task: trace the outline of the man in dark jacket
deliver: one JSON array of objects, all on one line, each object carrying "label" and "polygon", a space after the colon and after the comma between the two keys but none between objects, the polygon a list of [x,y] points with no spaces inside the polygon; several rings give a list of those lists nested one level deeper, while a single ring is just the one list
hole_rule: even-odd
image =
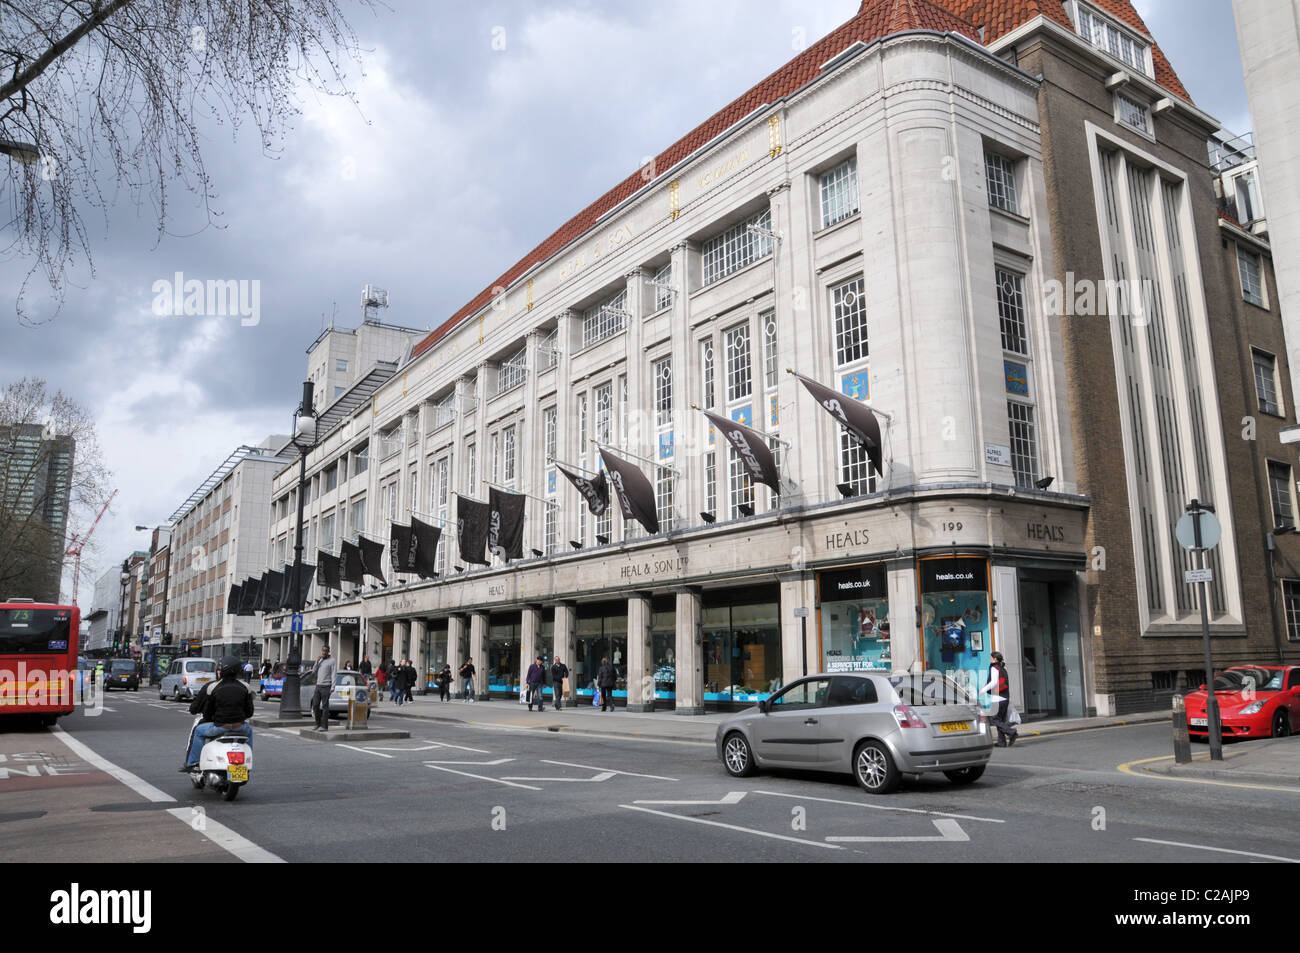
[{"label": "man in dark jacket", "polygon": [[544,711],[545,666],[544,667],[542,656],[538,655],[528,670],[526,676],[527,689],[529,693],[528,710],[532,710],[535,703],[539,712]]},{"label": "man in dark jacket", "polygon": [[564,679],[570,675],[567,667],[557,656],[551,668],[553,691],[553,701],[556,711],[561,710]]},{"label": "man in dark jacket", "polygon": [[405,665],[405,678],[404,682],[405,692],[405,700],[409,702],[413,702],[413,689],[418,680],[418,672],[414,665],[412,660],[407,659]]},{"label": "man in dark jacket", "polygon": [[207,683],[194,698],[190,707],[191,714],[202,715],[202,722],[193,730],[186,760],[179,770],[185,772],[198,763],[202,747],[207,740],[227,734],[241,734],[248,738],[248,746],[252,746],[252,729],[248,722],[254,712],[252,692],[239,679],[241,664],[235,657],[225,657],[220,664],[220,681]]},{"label": "man in dark jacket", "polygon": [[597,686],[601,694],[601,712],[606,711],[607,704],[609,711],[614,712],[613,693],[617,680],[617,673],[615,667],[609,664],[608,658],[602,658],[596,677]]}]

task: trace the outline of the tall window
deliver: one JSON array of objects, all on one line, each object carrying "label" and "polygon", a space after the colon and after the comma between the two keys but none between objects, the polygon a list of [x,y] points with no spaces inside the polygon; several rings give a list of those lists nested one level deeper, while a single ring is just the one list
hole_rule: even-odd
[{"label": "tall window", "polygon": [[754,500],[753,484],[749,472],[737,452],[732,450],[728,453],[729,465],[729,480],[728,484],[729,496],[729,514],[732,519],[738,518],[742,515],[739,509],[740,505],[747,505],[753,512]]},{"label": "tall window", "polygon": [[594,393],[595,421],[595,438],[598,443],[607,444],[612,443],[612,384],[606,383],[595,388]]},{"label": "tall window", "polygon": [[473,495],[478,483],[478,477],[476,443],[469,443],[466,449],[466,463],[467,467],[466,474],[467,483],[465,492],[470,495]]},{"label": "tall window", "polygon": [[654,306],[656,311],[669,307],[673,301],[673,291],[671,287],[672,277],[672,266],[671,262],[656,271],[652,279],[655,287]]},{"label": "tall window", "polygon": [[997,302],[1001,329],[1002,345],[1005,351],[1024,356],[1028,354],[1028,339],[1025,306],[1024,277],[1002,269],[996,269],[995,275]]},{"label": "tall window", "polygon": [[771,254],[773,246],[771,237],[750,230],[749,226],[771,230],[771,213],[769,207],[706,242],[702,244],[703,282],[707,286]]},{"label": "tall window", "polygon": [[331,513],[322,519],[321,524],[321,529],[320,548],[327,552],[333,552],[335,547],[335,514]]},{"label": "tall window", "polygon": [[539,368],[543,370],[556,366],[559,354],[558,341],[558,328],[551,331],[539,344]]},{"label": "tall window", "polygon": [[662,467],[655,467],[655,486],[657,515],[661,532],[666,532],[674,529],[674,473]]},{"label": "tall window", "polygon": [[727,330],[724,334],[724,350],[726,365],[726,398],[728,403],[749,397],[752,392],[751,374],[750,329],[748,322]]},{"label": "tall window", "polygon": [[655,422],[657,428],[667,428],[672,426],[673,402],[673,387],[671,358],[666,358],[652,363],[652,377],[654,385]]},{"label": "tall window", "polygon": [[766,389],[772,389],[777,387],[779,382],[779,360],[777,334],[776,314],[775,310],[770,310],[760,315],[759,320],[762,337],[764,369],[764,384]]},{"label": "tall window", "polygon": [[498,368],[498,394],[522,385],[527,377],[526,348],[520,350],[505,360]]},{"label": "tall window", "polygon": [[869,352],[863,278],[860,276],[830,288],[834,324],[837,367],[852,364],[868,357]]},{"label": "tall window", "polygon": [[[452,456],[447,456],[437,460],[437,470],[435,496],[434,500],[435,512],[440,521],[445,521],[449,518],[450,480],[452,469]],[[444,532],[440,534],[436,552],[437,572],[446,573],[447,559],[446,524],[443,522]]]},{"label": "tall window", "polygon": [[509,425],[503,431],[503,480],[506,486],[513,487],[516,473],[516,425]]},{"label": "tall window", "polygon": [[701,397],[703,406],[707,409],[712,409],[715,403],[714,382],[714,352],[712,339],[700,342],[702,381]]},{"label": "tall window", "polygon": [[544,506],[544,551],[546,555],[552,555],[557,552],[558,544],[558,515],[559,509],[554,500],[549,500]]},{"label": "tall window", "polygon": [[1255,382],[1260,411],[1275,416],[1281,416],[1281,409],[1276,386],[1276,360],[1274,356],[1257,350],[1252,350]]},{"label": "tall window", "polygon": [[586,310],[583,315],[583,347],[589,346],[621,332],[626,328],[627,316],[627,293],[625,289],[606,301]]},{"label": "tall window", "polygon": [[366,499],[363,497],[352,503],[351,516],[350,535],[357,536],[366,531]]},{"label": "tall window", "polygon": [[1008,401],[1008,411],[1012,464],[1015,481],[1018,487],[1032,488],[1038,478],[1037,451],[1034,424],[1033,406],[1015,401]]},{"label": "tall window", "polygon": [[[489,473],[488,479],[492,483],[498,483],[500,472],[500,436],[497,432],[489,436],[489,459],[488,463]],[[474,496],[479,496],[476,486],[470,486],[469,493]]]},{"label": "tall window", "polygon": [[717,510],[717,487],[716,452],[710,452],[704,455],[705,483],[705,512],[716,514]]},{"label": "tall window", "polygon": [[870,461],[866,449],[855,437],[842,427],[837,427],[839,438],[839,482],[851,486],[856,496],[872,492],[875,488],[875,476],[871,471]]},{"label": "tall window", "polygon": [[1295,527],[1294,510],[1291,483],[1291,467],[1284,463],[1268,461],[1268,477],[1275,527]]},{"label": "tall window", "polygon": [[997,153],[985,152],[986,179],[990,205],[1009,212],[1018,213],[1018,209],[1013,161]]},{"label": "tall window", "polygon": [[[588,459],[589,418],[588,397],[586,393],[578,395],[578,435],[579,439],[577,464],[584,468]],[[587,508],[579,496],[578,511],[578,531],[577,542],[586,546]]]},{"label": "tall window", "polygon": [[826,228],[850,217],[860,211],[856,156],[852,157],[821,176],[819,180],[822,218],[822,227]]},{"label": "tall window", "polygon": [[1265,307],[1263,295],[1263,289],[1261,265],[1259,256],[1247,251],[1238,244],[1237,253],[1243,298],[1248,302],[1260,307]]},{"label": "tall window", "polygon": [[1289,580],[1282,581],[1284,609],[1287,635],[1288,640],[1295,642],[1300,641],[1300,582]]},{"label": "tall window", "polygon": [[557,408],[553,406],[543,410],[543,434],[546,461],[548,468],[557,455]]}]

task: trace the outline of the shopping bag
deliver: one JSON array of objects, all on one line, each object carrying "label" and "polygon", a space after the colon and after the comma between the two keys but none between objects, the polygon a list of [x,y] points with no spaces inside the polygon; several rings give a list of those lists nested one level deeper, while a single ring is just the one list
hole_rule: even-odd
[{"label": "shopping bag", "polygon": [[593,707],[598,707],[602,706],[602,695],[600,689],[597,687],[593,695],[593,701],[592,703]]},{"label": "shopping bag", "polygon": [[532,704],[531,693],[531,688],[526,686],[520,691],[519,698],[520,703],[530,705]]},{"label": "shopping bag", "polygon": [[1022,720],[1020,714],[1013,703],[1009,703],[1008,706],[1007,723],[1010,725],[1016,725],[1020,724]]}]

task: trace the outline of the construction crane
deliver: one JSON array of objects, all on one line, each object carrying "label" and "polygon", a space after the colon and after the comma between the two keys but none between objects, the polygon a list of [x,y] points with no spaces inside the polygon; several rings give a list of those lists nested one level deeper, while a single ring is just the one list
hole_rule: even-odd
[{"label": "construction crane", "polygon": [[75,556],[74,577],[71,604],[77,604],[80,572],[80,565],[82,550],[85,544],[93,533],[104,513],[108,508],[118,491],[114,489],[94,520],[90,528],[82,535],[72,534],[70,538],[70,544],[64,556]]}]

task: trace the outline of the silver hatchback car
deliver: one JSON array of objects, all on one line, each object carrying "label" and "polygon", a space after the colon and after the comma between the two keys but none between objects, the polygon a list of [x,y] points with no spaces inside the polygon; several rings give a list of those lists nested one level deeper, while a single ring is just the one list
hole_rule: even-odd
[{"label": "silver hatchback car", "polygon": [[970,784],[982,776],[993,749],[987,719],[975,700],[959,684],[939,673],[918,674],[857,672],[820,674],[799,679],[776,695],[720,724],[715,738],[717,755],[730,775],[744,778],[760,768],[784,768],[851,773],[866,792],[884,795],[896,787],[902,775],[942,771],[955,784]]}]

